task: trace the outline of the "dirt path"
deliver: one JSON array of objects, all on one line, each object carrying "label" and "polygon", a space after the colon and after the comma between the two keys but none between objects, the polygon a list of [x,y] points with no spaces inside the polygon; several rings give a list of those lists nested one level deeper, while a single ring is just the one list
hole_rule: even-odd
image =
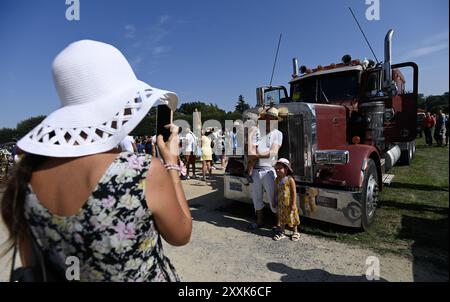
[{"label": "dirt path", "polygon": [[[294,243],[288,239],[276,242],[271,239],[270,218],[267,228],[256,231],[247,231],[246,226],[253,218],[253,206],[223,199],[223,179],[216,173],[209,185],[199,180],[184,181],[183,185],[188,198],[194,220],[192,238],[188,245],[181,247],[173,247],[167,244],[164,245],[165,252],[176,268],[183,281],[367,281],[365,275],[367,267],[366,262],[367,256],[379,257],[381,281],[448,280],[448,275],[443,275],[431,267],[414,265],[410,260],[393,255],[381,255],[366,249],[335,242],[325,238],[302,234],[300,241]],[[0,258],[0,281],[6,281],[9,275],[10,255]],[[3,243],[6,237],[4,226],[0,224],[0,242]]]}]

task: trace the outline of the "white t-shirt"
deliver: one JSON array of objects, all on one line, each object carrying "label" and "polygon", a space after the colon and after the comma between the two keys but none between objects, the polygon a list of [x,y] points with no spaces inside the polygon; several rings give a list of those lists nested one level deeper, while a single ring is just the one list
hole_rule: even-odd
[{"label": "white t-shirt", "polygon": [[133,146],[134,142],[134,138],[130,135],[127,135],[120,143],[120,147],[122,150],[123,151],[134,152]]},{"label": "white t-shirt", "polygon": [[183,148],[184,146],[184,152],[186,153],[193,152],[196,144],[196,141],[194,136],[192,132],[188,132],[184,138],[184,143]]},{"label": "white t-shirt", "polygon": [[[277,145],[281,146],[282,145],[283,135],[279,130],[275,129],[265,135],[261,135],[258,144],[257,143],[258,149],[258,153],[265,153],[269,151],[272,147],[273,145]],[[259,158],[257,166],[260,167],[272,167],[274,163],[275,163],[277,159],[277,155],[275,155],[268,158]]]},{"label": "white t-shirt", "polygon": [[213,139],[214,145],[214,153],[218,155],[222,155],[224,138],[221,130],[217,130],[217,131],[213,133],[214,137],[214,141]]}]

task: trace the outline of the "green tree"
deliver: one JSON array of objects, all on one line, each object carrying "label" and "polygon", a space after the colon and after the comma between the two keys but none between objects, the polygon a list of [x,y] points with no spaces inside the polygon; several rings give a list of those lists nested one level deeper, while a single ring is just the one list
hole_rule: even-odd
[{"label": "green tree", "polygon": [[434,113],[438,113],[439,110],[441,110],[445,113],[449,114],[449,93],[447,92],[442,95],[431,95],[427,97],[426,96],[425,109],[429,112]]},{"label": "green tree", "polygon": [[225,114],[225,111],[221,109],[215,104],[208,104],[203,102],[197,101],[198,102],[183,103],[177,111],[177,112],[188,115],[192,115],[196,108],[202,115],[207,114]]},{"label": "green tree", "polygon": [[426,108],[426,96],[425,98],[424,94],[418,94],[418,98],[417,105],[418,108],[423,109],[425,110]]},{"label": "green tree", "polygon": [[8,128],[1,128],[0,131],[0,144],[2,144],[10,142],[17,138],[17,133],[16,129]]},{"label": "green tree", "polygon": [[245,102],[244,97],[241,95],[239,95],[239,98],[237,103],[235,107],[235,111],[241,113],[242,113],[246,110],[250,108],[250,106],[249,104]]},{"label": "green tree", "polygon": [[22,138],[24,136],[33,129],[46,118],[46,116],[40,115],[41,116],[32,117],[24,120],[18,123],[16,127],[16,130],[18,138]]}]

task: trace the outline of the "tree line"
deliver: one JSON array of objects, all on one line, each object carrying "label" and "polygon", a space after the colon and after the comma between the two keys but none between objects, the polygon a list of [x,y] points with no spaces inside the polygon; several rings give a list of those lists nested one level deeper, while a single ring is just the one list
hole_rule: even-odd
[{"label": "tree line", "polygon": [[422,94],[419,94],[418,99],[418,108],[422,109],[428,112],[434,113],[438,113],[440,109],[441,110],[448,115],[449,111],[449,92],[445,92],[444,94],[440,95],[431,95],[426,97]]},{"label": "tree line", "polygon": [[[193,113],[196,108],[201,114],[202,121],[211,120],[218,120],[223,126],[226,120],[237,120],[242,118],[242,113],[251,107],[245,100],[241,94],[235,106],[235,110],[227,112],[219,107],[215,104],[210,104],[200,101],[185,103],[181,104],[179,108],[174,113],[174,120],[180,119],[188,122],[192,127]],[[10,142],[21,138],[39,124],[46,117],[42,115],[26,119],[18,123],[16,128],[0,128],[0,144]],[[432,113],[436,113],[440,110],[447,114],[449,113],[449,92],[446,92],[442,95],[435,95],[425,96],[419,93],[418,100],[418,108],[425,110]],[[156,109],[152,108],[149,113],[138,125],[132,132],[131,135],[136,136],[146,136],[155,134],[156,120]]]},{"label": "tree line", "polygon": [[[210,104],[200,101],[185,103],[181,104],[179,108],[174,113],[173,120],[186,120],[192,127],[193,117],[193,112],[197,109],[201,114],[202,121],[211,120],[218,120],[223,125],[225,124],[225,120],[237,120],[242,118],[242,113],[246,110],[250,108],[249,104],[245,102],[244,97],[240,95],[236,104],[234,111],[227,112],[219,107],[215,104]],[[39,115],[41,116],[32,117],[19,122],[15,128],[0,128],[0,145],[20,139],[44,120],[47,116]],[[147,136],[155,134],[156,130],[156,108],[152,108],[148,114],[144,118],[135,128],[130,134],[134,136]]]}]

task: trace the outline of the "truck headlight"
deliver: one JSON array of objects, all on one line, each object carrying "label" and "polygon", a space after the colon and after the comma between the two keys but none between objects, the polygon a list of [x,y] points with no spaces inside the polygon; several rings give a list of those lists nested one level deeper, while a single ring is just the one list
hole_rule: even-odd
[{"label": "truck headlight", "polygon": [[340,165],[347,164],[349,161],[349,151],[345,150],[319,150],[315,152],[315,162],[318,164],[329,164]]}]

